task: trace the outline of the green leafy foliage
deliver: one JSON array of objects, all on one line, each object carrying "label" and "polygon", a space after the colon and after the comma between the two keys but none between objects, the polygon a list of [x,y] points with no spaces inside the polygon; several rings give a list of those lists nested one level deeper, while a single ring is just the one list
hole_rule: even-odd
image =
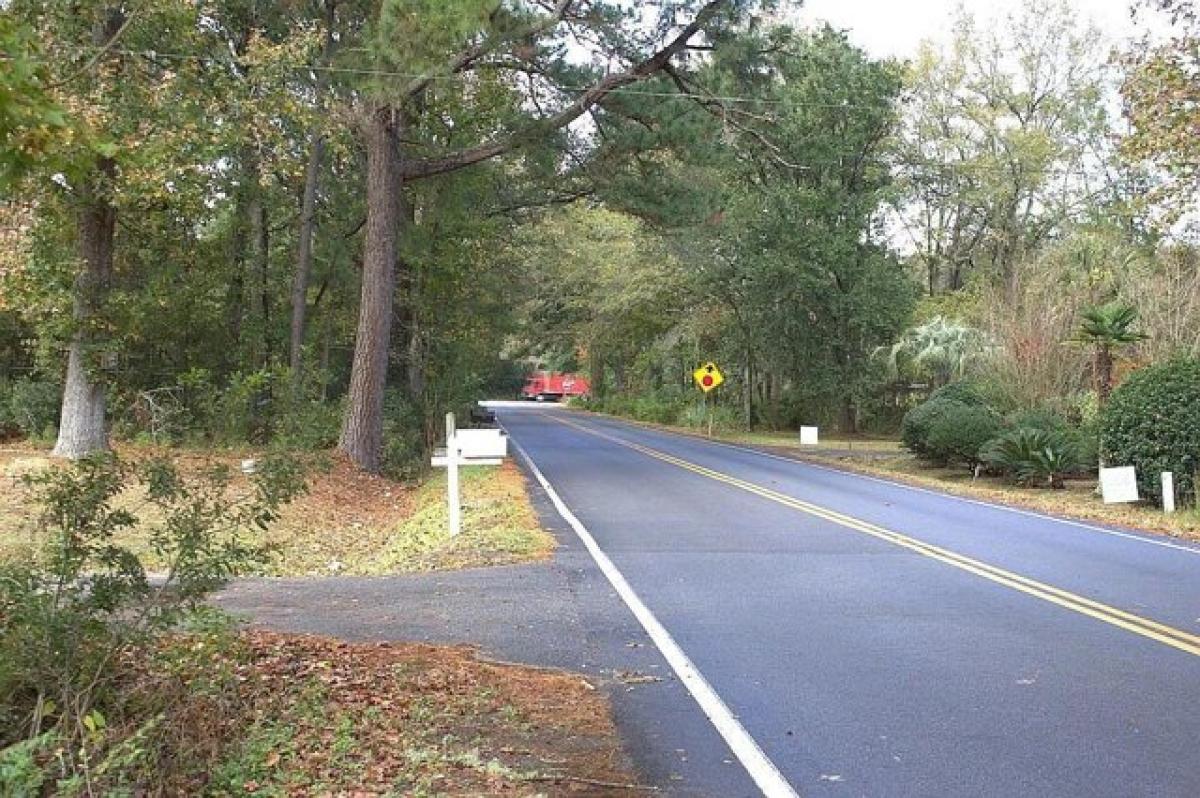
[{"label": "green leafy foliage", "polygon": [[931,379],[936,385],[944,385],[963,378],[971,368],[981,365],[994,346],[980,329],[938,315],[917,326],[910,328],[890,347],[877,350],[877,354],[884,355],[889,376],[895,380],[902,377]]},{"label": "green leafy foliage", "polygon": [[981,451],[985,445],[999,434],[1003,425],[1001,418],[991,409],[981,405],[973,405],[946,399],[933,401],[934,411],[928,416],[922,448],[922,455],[934,461],[945,463],[963,463],[973,468],[982,461]]},{"label": "green leafy foliage", "polygon": [[1009,476],[1019,484],[1029,486],[1039,485],[1052,488],[1064,488],[1064,476],[1078,470],[1082,463],[1076,446],[1061,432],[1027,427],[1018,427],[999,436],[984,447],[983,458],[989,465]]},{"label": "green leafy foliage", "polygon": [[[974,428],[981,430],[989,423],[985,419],[996,416],[982,392],[973,382],[957,380],[933,392],[927,400],[906,412],[901,421],[901,441],[908,450],[924,458],[944,462],[957,457],[972,463],[976,462],[977,445],[969,459],[961,456],[968,448],[966,439],[953,446],[953,431],[950,426],[939,422],[939,418],[947,412],[965,418],[963,407],[977,410],[972,423]],[[936,424],[939,428],[939,435],[942,443],[948,447],[935,451],[930,444],[930,435]]]},{"label": "green leafy foliage", "polygon": [[26,378],[21,378],[7,386],[0,382],[0,436],[6,428],[29,438],[52,438],[54,428],[58,421],[61,393],[61,387],[54,383]]},{"label": "green leafy foliage", "polygon": [[1200,466],[1200,360],[1181,358],[1138,370],[1116,389],[1102,412],[1100,428],[1101,452],[1105,463],[1110,466],[1132,465],[1136,468],[1140,494],[1155,501],[1161,501],[1161,472],[1172,471],[1181,503],[1195,504],[1196,479]]},{"label": "green leafy foliage", "polygon": [[[197,474],[184,474],[163,460],[134,464],[97,456],[30,478],[42,510],[39,523],[46,548],[34,562],[6,565],[0,575],[0,747],[53,734],[62,754],[52,761],[55,779],[84,779],[101,758],[122,755],[106,748],[106,718],[120,711],[115,692],[123,671],[119,665],[137,652],[146,657],[171,630],[195,615],[204,597],[233,575],[261,567],[269,552],[249,540],[252,532],[264,530],[278,517],[279,508],[303,487],[297,466],[284,460],[263,462],[244,496],[236,494],[226,469],[212,468]],[[122,543],[125,534],[136,527],[166,570],[152,581],[137,553]],[[27,777],[19,766],[20,749],[8,751],[15,781]],[[136,515],[130,509],[130,492],[138,494],[142,506]]]}]

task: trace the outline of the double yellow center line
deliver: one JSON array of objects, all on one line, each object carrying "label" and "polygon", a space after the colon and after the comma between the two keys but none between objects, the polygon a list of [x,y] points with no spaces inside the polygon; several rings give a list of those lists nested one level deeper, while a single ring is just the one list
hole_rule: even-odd
[{"label": "double yellow center line", "polygon": [[645,446],[589,428],[581,424],[547,413],[549,417],[583,432],[612,442],[658,460],[737,488],[774,502],[906,549],[1007,587],[1142,636],[1192,655],[1200,656],[1200,636],[1119,609],[917,539],[856,518],[813,504]]}]

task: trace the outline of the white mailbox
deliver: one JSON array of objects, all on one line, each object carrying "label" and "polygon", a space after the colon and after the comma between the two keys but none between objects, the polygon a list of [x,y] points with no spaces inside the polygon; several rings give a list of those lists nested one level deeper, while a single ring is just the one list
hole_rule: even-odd
[{"label": "white mailbox", "polygon": [[460,457],[467,460],[479,458],[502,458],[507,456],[507,437],[500,429],[462,429],[456,431],[454,441]]}]

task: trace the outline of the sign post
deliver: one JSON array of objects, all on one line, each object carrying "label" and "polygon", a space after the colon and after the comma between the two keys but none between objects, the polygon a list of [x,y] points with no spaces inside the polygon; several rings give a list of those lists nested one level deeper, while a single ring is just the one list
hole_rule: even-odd
[{"label": "sign post", "polygon": [[714,409],[713,404],[709,399],[709,394],[724,382],[724,377],[715,363],[708,362],[693,371],[694,381],[703,393],[704,401],[708,417],[708,437],[712,437]]}]

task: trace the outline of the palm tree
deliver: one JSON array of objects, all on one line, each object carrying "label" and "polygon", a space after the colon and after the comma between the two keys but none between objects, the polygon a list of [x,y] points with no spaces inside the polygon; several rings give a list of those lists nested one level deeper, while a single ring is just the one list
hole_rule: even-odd
[{"label": "palm tree", "polygon": [[1137,319],[1137,310],[1130,304],[1117,300],[1106,304],[1086,309],[1082,312],[1083,319],[1073,341],[1094,346],[1093,374],[1099,403],[1103,405],[1111,394],[1113,378],[1114,352],[1118,349],[1145,339],[1145,335],[1132,329]]},{"label": "palm tree", "polygon": [[971,366],[988,357],[996,348],[986,334],[975,328],[957,321],[935,316],[923,324],[908,329],[892,347],[878,347],[876,354],[886,354],[885,364],[891,378],[896,379],[906,372],[930,378],[934,388],[964,376]]}]

